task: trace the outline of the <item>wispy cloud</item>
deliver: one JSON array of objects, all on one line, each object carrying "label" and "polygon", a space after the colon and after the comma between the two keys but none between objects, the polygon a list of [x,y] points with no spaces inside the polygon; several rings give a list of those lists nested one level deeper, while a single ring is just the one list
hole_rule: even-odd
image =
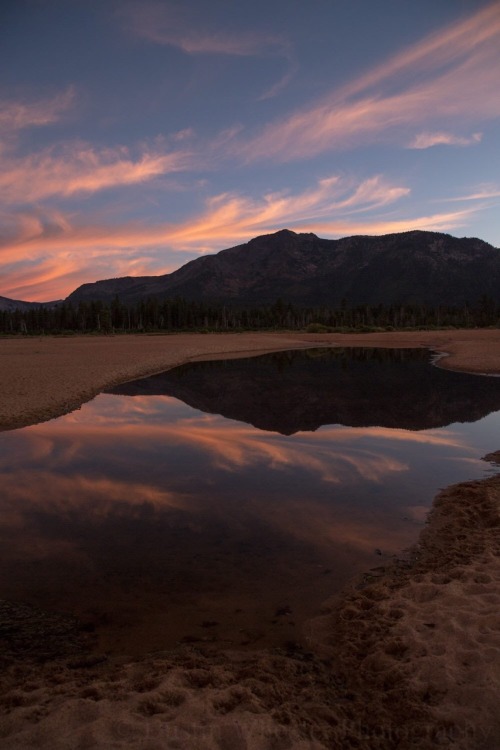
[{"label": "wispy cloud", "polygon": [[477,187],[477,189],[470,193],[465,195],[444,199],[448,202],[473,201],[486,201],[500,197],[500,185],[490,184],[486,185],[481,185]]},{"label": "wispy cloud", "polygon": [[462,123],[477,122],[500,117],[500,98],[497,93],[500,76],[500,3],[496,2],[474,15],[430,36],[345,86],[333,91],[318,102],[270,124],[257,136],[234,147],[248,161],[265,158],[285,161],[317,155],[327,150],[346,148],[363,143],[392,139],[401,132],[400,141],[402,145],[408,141],[408,131],[429,123],[453,124],[459,117]]},{"label": "wispy cloud", "polygon": [[462,146],[476,145],[480,143],[482,139],[482,133],[478,132],[468,137],[454,135],[454,134],[441,131],[442,132],[423,132],[416,136],[411,142],[408,147],[411,149],[426,149],[437,145]]},{"label": "wispy cloud", "polygon": [[62,147],[48,148],[36,154],[20,157],[6,156],[0,162],[0,200],[5,204],[14,204],[34,202],[54,196],[69,197],[78,193],[93,193],[107,188],[124,186],[145,182],[161,175],[182,171],[189,165],[190,155],[187,151],[180,151],[167,153],[147,148],[139,149],[140,153],[135,157],[131,154],[131,150],[125,147],[97,149],[85,143],[71,143]]},{"label": "wispy cloud", "polygon": [[261,32],[221,31],[218,25],[214,30],[210,30],[210,22],[201,22],[187,14],[186,10],[177,10],[163,3],[152,2],[128,3],[119,12],[129,29],[136,35],[158,44],[175,46],[189,54],[218,54],[236,56],[257,56],[282,54],[290,47],[284,36]]},{"label": "wispy cloud", "polygon": [[480,205],[476,207],[464,210],[426,215],[410,216],[399,218],[390,217],[370,219],[363,222],[340,220],[322,223],[317,221],[313,224],[303,223],[296,227],[297,231],[308,232],[312,231],[324,236],[345,236],[358,234],[367,235],[379,235],[416,230],[443,232],[452,230],[467,226],[472,218],[481,209]]},{"label": "wispy cloud", "polygon": [[201,21],[187,14],[185,9],[181,10],[155,2],[141,2],[140,4],[128,3],[119,12],[129,30],[136,35],[153,43],[175,47],[190,55],[221,55],[237,57],[280,58],[287,62],[287,69],[284,75],[261,95],[260,99],[268,99],[278,94],[292,79],[298,67],[290,42],[284,34],[273,34],[266,31],[244,31],[231,29],[221,30],[219,26],[211,28],[210,21]]},{"label": "wispy cloud", "polygon": [[73,105],[75,98],[75,90],[71,85],[63,92],[53,97],[32,102],[26,102],[11,100],[0,101],[0,132],[9,134],[13,131],[18,131],[28,127],[37,126],[44,126],[58,121],[63,113],[67,111]]},{"label": "wispy cloud", "polygon": [[345,215],[376,209],[394,202],[408,195],[410,191],[407,187],[392,185],[379,175],[356,184],[352,179],[338,176],[332,176],[321,180],[313,187],[296,194],[286,191],[268,193],[258,200],[237,194],[226,193],[210,198],[207,203],[207,210],[196,220],[174,229],[171,234],[171,240],[180,248],[192,248],[193,243],[199,243],[205,251],[210,251],[216,243],[246,240],[257,232],[267,232],[287,226],[293,228],[305,221],[315,221],[340,214]]},{"label": "wispy cloud", "polygon": [[[118,228],[87,226],[70,228],[70,223],[63,223],[62,214],[53,211],[35,219],[32,215],[23,215],[19,232],[25,246],[42,251],[49,243],[53,249],[59,245],[78,247],[90,245],[94,247],[141,247],[167,244],[174,249],[185,250],[211,251],[218,243],[246,239],[256,232],[272,231],[287,225],[291,227],[301,222],[325,219],[333,220],[334,215],[346,216],[386,206],[408,195],[409,188],[392,184],[379,175],[358,183],[351,178],[334,175],[320,180],[312,187],[298,193],[288,191],[270,192],[257,199],[235,193],[224,193],[208,198],[204,211],[184,222],[156,225],[148,225],[127,223]],[[9,255],[8,244],[14,256],[13,248],[20,248],[19,242],[12,244],[12,231],[9,240],[0,250],[0,258]]]}]

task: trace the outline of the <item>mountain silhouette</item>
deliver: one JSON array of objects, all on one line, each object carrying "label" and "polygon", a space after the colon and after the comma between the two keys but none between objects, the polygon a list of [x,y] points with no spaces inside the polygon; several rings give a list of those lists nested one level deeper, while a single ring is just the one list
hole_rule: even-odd
[{"label": "mountain silhouette", "polygon": [[458,238],[436,232],[415,231],[379,236],[356,236],[336,240],[322,239],[311,233],[297,234],[287,229],[272,234],[260,236],[244,244],[194,259],[172,273],[160,276],[128,277],[104,280],[81,286],[66,299],[75,304],[81,301],[99,300],[110,303],[117,295],[124,304],[134,304],[148,297],[163,299],[176,297],[203,302],[245,305],[271,304],[280,299],[287,303],[308,306],[339,306],[344,299],[350,304],[390,304],[455,305],[474,304],[483,294],[497,299],[500,286],[500,251],[480,239]]}]

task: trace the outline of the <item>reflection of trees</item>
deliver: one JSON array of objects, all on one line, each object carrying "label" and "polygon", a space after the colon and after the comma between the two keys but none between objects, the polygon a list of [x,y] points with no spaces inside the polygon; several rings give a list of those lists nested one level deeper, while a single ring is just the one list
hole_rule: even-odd
[{"label": "reflection of trees", "polygon": [[262,429],[289,434],[303,430],[314,430],[324,424],[339,424],[357,427],[376,426],[419,430],[444,426],[457,421],[475,421],[500,408],[500,380],[442,370],[429,365],[429,354],[426,350],[363,348],[318,348],[304,351],[283,352],[245,359],[192,363],[162,374],[121,386],[110,392],[126,395],[166,395],[173,396],[200,410],[249,423]]}]

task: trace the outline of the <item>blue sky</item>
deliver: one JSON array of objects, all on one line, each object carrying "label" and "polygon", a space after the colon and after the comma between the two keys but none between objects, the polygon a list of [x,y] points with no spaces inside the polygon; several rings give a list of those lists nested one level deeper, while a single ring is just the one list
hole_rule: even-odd
[{"label": "blue sky", "polygon": [[39,301],[62,298],[83,282],[118,276],[168,273],[202,253],[212,253],[284,227],[330,237],[426,229],[478,237],[500,247],[500,3],[477,0],[379,0],[270,0],[244,4],[227,0],[143,0],[6,0],[0,16],[0,296]]}]

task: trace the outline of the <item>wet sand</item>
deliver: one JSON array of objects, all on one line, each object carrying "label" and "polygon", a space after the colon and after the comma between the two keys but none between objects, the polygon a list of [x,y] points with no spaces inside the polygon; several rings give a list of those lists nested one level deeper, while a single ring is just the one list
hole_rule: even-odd
[{"label": "wet sand", "polygon": [[[187,646],[125,663],[94,654],[91,637],[67,619],[4,604],[0,611],[0,637],[5,645],[1,663],[0,748],[183,748],[251,750],[343,748],[389,749],[445,747],[460,750],[495,750],[500,744],[498,705],[500,680],[500,479],[495,478],[448,487],[436,498],[428,525],[409,556],[368,572],[335,600],[326,602],[320,615],[308,624],[308,650],[293,644],[286,651],[215,652]],[[79,406],[103,388],[198,358],[212,358],[319,345],[425,347],[448,354],[438,365],[471,372],[500,374],[500,331],[441,331],[429,332],[348,335],[326,334],[239,334],[0,340],[0,426],[5,430],[56,416]]]}]

